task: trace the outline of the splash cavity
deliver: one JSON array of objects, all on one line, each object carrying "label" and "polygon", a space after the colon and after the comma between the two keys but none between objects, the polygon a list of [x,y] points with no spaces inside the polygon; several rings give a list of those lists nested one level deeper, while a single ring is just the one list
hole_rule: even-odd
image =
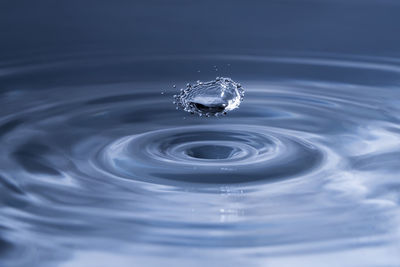
[{"label": "splash cavity", "polygon": [[195,85],[187,84],[186,89],[182,89],[178,95],[174,95],[175,100],[174,102],[178,108],[183,110],[192,114],[196,114],[200,116],[213,116],[224,115],[228,112],[237,108],[238,108],[244,96],[244,91],[241,85],[229,78],[217,77],[215,80],[206,82],[197,81]]}]

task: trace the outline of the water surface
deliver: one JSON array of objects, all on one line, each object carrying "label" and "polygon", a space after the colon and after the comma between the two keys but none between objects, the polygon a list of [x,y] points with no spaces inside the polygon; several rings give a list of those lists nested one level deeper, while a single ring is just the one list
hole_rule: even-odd
[{"label": "water surface", "polygon": [[[400,183],[399,178],[400,140],[400,38],[398,34],[399,6],[395,1],[288,1],[248,2],[234,1],[204,2],[120,1],[111,4],[106,1],[70,1],[54,5],[50,0],[34,4],[29,1],[6,1],[0,4],[0,183],[0,267],[38,267],[183,266],[400,266]],[[213,80],[217,77],[230,77],[247,91],[243,102],[224,116],[201,117],[176,109],[173,96],[188,83]]]},{"label": "water surface", "polygon": [[[395,266],[399,261],[398,207],[399,203],[398,162],[400,150],[399,107],[399,66],[397,62],[376,58],[276,56],[272,57],[214,56],[147,59],[115,59],[100,66],[96,60],[83,68],[72,61],[55,68],[37,65],[27,72],[17,68],[5,77],[22,80],[35,73],[40,89],[17,88],[3,93],[1,117],[1,180],[2,222],[1,249],[3,266],[24,266],[34,261],[44,266],[106,266],[112,261],[127,267],[132,261],[157,266],[164,262],[197,266],[205,261],[212,264],[291,265],[295,262],[315,265],[340,256],[349,266],[382,264]],[[246,97],[240,108],[223,117],[199,118],[174,108],[172,95],[177,92],[172,84],[183,85],[194,76],[213,76],[213,64],[217,64],[246,87]],[[99,81],[85,77],[57,86],[54,81],[68,81],[71,72],[118,72],[120,68],[131,69],[134,78],[137,64],[144,68],[176,66],[173,81],[155,81],[143,79],[136,81]],[[188,65],[204,70],[204,75],[187,69]]]}]

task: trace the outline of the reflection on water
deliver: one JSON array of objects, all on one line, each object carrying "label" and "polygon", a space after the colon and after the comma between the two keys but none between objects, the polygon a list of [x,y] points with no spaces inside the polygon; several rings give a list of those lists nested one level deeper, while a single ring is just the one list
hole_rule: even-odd
[{"label": "reflection on water", "polygon": [[[395,266],[400,262],[399,231],[399,215],[400,188],[398,165],[400,152],[399,63],[385,58],[325,57],[305,57],[299,56],[252,57],[235,56],[168,57],[148,59],[110,57],[100,62],[95,58],[82,65],[77,61],[54,62],[52,66],[38,65],[3,68],[2,73],[7,86],[0,98],[0,201],[3,207],[0,211],[0,244],[1,266],[27,266],[34,263],[43,266],[139,266],[172,264],[183,266],[235,266],[241,264],[248,266],[320,266],[329,263],[335,266]],[[220,75],[237,77],[246,89],[246,98],[239,110],[234,110],[226,117],[198,117],[176,110],[171,100],[175,90],[171,84],[182,86],[189,80],[210,80],[218,64]],[[155,79],[157,74],[148,71],[154,68],[170,69],[167,77]]]}]

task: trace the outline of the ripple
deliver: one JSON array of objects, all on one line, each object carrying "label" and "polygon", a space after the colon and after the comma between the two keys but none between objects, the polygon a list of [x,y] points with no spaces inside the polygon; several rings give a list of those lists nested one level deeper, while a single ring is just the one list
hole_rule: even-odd
[{"label": "ripple", "polygon": [[246,125],[230,125],[215,126],[211,130],[206,126],[182,127],[149,132],[138,135],[124,137],[105,148],[100,155],[101,161],[111,171],[122,176],[145,181],[160,182],[160,178],[185,182],[208,183],[242,183],[254,181],[287,178],[316,168],[321,161],[323,153],[311,144],[296,137],[275,131],[266,127],[258,127]]},{"label": "ripple", "polygon": [[[158,253],[165,252],[175,253],[183,247],[203,251],[208,248],[222,255],[227,252],[248,258],[248,253],[264,258],[345,250],[388,247],[397,242],[399,185],[396,164],[400,149],[399,112],[397,105],[400,68],[395,60],[327,56],[323,57],[235,57],[229,56],[132,59],[125,56],[120,58],[88,61],[84,66],[70,61],[55,68],[30,66],[34,75],[24,67],[20,73],[14,65],[12,77],[4,76],[10,89],[1,95],[0,128],[0,201],[6,208],[0,212],[0,227],[4,233],[9,263],[16,259],[14,252],[29,250],[30,255],[59,255],[61,261],[87,249],[104,251],[102,244],[115,242],[117,246],[109,252],[119,256],[118,244],[135,256],[137,247],[148,247]],[[208,80],[215,77],[215,70],[205,71],[218,63],[219,75],[235,77],[246,85],[246,101],[227,117],[200,117],[177,111],[170,101],[175,91],[172,85],[184,86],[187,80]],[[167,80],[158,73],[151,73],[151,69],[169,69]],[[84,75],[98,71],[100,76]]]}]

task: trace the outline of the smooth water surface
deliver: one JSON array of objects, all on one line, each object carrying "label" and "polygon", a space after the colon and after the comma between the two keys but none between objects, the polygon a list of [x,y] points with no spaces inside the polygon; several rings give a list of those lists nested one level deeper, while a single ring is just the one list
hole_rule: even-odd
[{"label": "smooth water surface", "polygon": [[[104,1],[99,1],[91,14],[87,5],[62,4],[52,11],[43,8],[44,19],[54,20],[51,24],[27,23],[36,13],[25,12],[16,26],[21,34],[13,38],[11,31],[3,31],[7,38],[0,46],[3,53],[0,64],[0,267],[38,266],[42,267],[175,266],[400,266],[400,58],[394,56],[399,37],[390,30],[395,28],[397,4],[386,0],[377,5],[372,1],[344,3],[327,1],[288,1],[239,5],[238,1],[232,1],[233,14],[228,11],[223,19],[216,19],[225,5],[216,3],[213,9],[184,2],[139,4],[131,12],[147,11],[148,16],[131,17],[123,12],[122,4],[110,5],[109,14]],[[198,116],[176,109],[173,96],[188,83],[213,80],[217,77],[230,77],[247,91],[239,109],[233,109],[225,116]],[[154,24],[180,25],[170,40]],[[313,30],[328,39],[305,36],[306,29]],[[130,51],[116,45],[121,39],[134,46]],[[378,16],[374,26],[369,24],[370,13]],[[27,46],[30,26],[36,34]],[[11,15],[16,6],[3,4]],[[351,41],[349,27],[359,34]],[[67,24],[68,14],[76,14],[76,19]],[[54,29],[72,33],[69,39]],[[192,39],[186,37],[193,29],[198,30]],[[204,14],[207,10],[209,21],[201,20]],[[102,20],[112,16],[113,24]],[[146,9],[147,5],[156,5],[154,10]],[[242,11],[246,16],[233,16]],[[241,35],[235,37],[230,29]],[[338,14],[343,18],[335,23]]]}]

